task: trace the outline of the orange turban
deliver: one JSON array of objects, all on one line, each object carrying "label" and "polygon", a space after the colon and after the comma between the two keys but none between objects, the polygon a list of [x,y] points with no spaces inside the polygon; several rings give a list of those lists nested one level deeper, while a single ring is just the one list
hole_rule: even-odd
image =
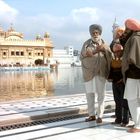
[{"label": "orange turban", "polygon": [[125,24],[126,28],[127,28],[133,31],[140,31],[140,22],[134,19],[127,19],[125,22]]},{"label": "orange turban", "polygon": [[123,34],[125,29],[122,27],[117,27],[115,30],[115,36],[119,37]]}]

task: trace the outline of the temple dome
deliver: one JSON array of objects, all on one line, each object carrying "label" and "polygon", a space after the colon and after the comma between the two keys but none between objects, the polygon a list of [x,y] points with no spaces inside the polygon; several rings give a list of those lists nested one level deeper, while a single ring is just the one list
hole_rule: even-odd
[{"label": "temple dome", "polygon": [[36,40],[42,40],[44,39],[40,36],[42,35],[37,35],[36,38]]},{"label": "temple dome", "polygon": [[11,39],[22,40],[23,38],[23,34],[15,31],[12,27],[6,32],[6,39]]},{"label": "temple dome", "polygon": [[50,38],[50,36],[48,32],[47,31],[44,35],[44,38]]}]

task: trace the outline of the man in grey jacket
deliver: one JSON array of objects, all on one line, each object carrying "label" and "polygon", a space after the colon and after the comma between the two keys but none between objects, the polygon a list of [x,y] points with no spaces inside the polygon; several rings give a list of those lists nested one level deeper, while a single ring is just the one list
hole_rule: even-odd
[{"label": "man in grey jacket", "polygon": [[[111,52],[109,46],[106,45],[104,41],[101,37],[102,32],[102,28],[101,26],[97,24],[94,24],[89,27],[89,31],[91,36],[91,38],[84,42],[83,46],[81,51],[80,58],[82,65],[83,76],[85,84],[86,91],[86,95],[88,108],[88,112],[89,116],[85,121],[92,121],[96,120],[97,124],[98,123],[102,123],[102,119],[104,110],[104,106],[105,90],[105,86],[106,80],[108,76],[109,72],[111,59],[112,57]],[[97,111],[96,113],[95,107],[95,98],[97,94],[97,98],[98,104]],[[96,115],[97,113],[97,119],[96,119]]]}]

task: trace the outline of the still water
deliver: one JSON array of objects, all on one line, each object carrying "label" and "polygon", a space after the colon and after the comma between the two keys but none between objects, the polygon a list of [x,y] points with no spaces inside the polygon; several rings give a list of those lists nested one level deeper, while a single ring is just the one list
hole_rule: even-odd
[{"label": "still water", "polygon": [[[85,92],[85,88],[83,83],[82,72],[81,67],[73,67],[69,68],[65,68],[56,70],[46,71],[27,71],[21,72],[23,71],[4,72],[0,72],[0,102],[4,101],[15,100],[33,98],[37,98],[49,96],[53,96],[68,95],[73,94],[84,93]],[[111,90],[111,85],[107,82],[107,90]]]}]

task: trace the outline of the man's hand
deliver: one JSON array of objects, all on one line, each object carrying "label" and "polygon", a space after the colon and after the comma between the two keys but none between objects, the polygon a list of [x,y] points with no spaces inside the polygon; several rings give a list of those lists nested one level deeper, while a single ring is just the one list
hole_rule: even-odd
[{"label": "man's hand", "polygon": [[93,52],[89,50],[86,51],[86,56],[91,57],[93,56]]},{"label": "man's hand", "polygon": [[104,52],[105,50],[104,46],[102,45],[98,46],[97,45],[96,50],[99,52]]}]

